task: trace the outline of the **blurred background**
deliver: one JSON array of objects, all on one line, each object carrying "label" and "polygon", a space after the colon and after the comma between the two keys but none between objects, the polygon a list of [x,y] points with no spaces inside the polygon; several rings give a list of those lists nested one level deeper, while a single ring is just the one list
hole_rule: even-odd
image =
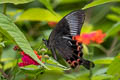
[{"label": "blurred background", "polygon": [[[99,44],[92,43],[88,45],[83,44],[84,46],[83,50],[85,58],[91,60],[95,63],[96,67],[91,70],[88,70],[81,66],[81,67],[74,70],[67,71],[61,70],[50,70],[46,71],[41,74],[38,69],[33,71],[30,71],[26,69],[23,69],[15,68],[16,62],[16,56],[19,56],[20,59],[20,54],[19,54],[13,50],[15,44],[6,38],[3,38],[3,36],[1,33],[0,36],[1,46],[5,46],[1,49],[2,54],[1,55],[1,67],[4,66],[4,71],[9,74],[16,76],[14,79],[15,80],[49,80],[100,80],[119,80],[120,78],[120,61],[118,58],[114,58],[119,55],[120,51],[120,2],[114,2],[119,0],[112,1],[112,0],[105,1],[103,0],[94,0],[96,1],[88,0],[33,0],[28,0],[30,2],[27,2],[27,0],[23,0],[25,2],[14,0],[10,2],[9,0],[3,1],[5,0],[1,0],[0,3],[0,12],[4,12],[4,10],[6,10],[5,14],[7,14],[9,18],[11,18],[19,28],[24,34],[30,43],[33,49],[38,51],[40,55],[41,54],[46,54],[50,56],[52,58],[51,52],[46,48],[42,41],[42,38],[48,39],[51,31],[52,31],[55,26],[59,21],[59,20],[72,11],[84,8],[85,10],[86,15],[85,20],[84,25],[83,25],[81,34],[84,33],[89,33],[93,31],[100,30],[104,33],[106,34],[106,36],[103,43]],[[40,53],[41,49],[45,49],[45,51],[41,53]],[[7,79],[3,79],[1,76],[1,80],[5,80]],[[35,75],[33,74],[38,73]]]}]

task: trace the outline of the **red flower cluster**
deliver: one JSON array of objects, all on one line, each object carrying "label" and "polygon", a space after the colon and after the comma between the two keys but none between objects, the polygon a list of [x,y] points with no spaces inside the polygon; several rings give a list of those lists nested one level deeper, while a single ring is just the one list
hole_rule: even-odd
[{"label": "red flower cluster", "polygon": [[96,30],[98,31],[94,31],[88,34],[86,33],[82,33],[84,34],[74,36],[73,39],[78,41],[79,42],[83,43],[87,45],[91,43],[92,42],[98,43],[99,44],[103,42],[103,38],[107,35],[104,33],[102,33],[102,30]]},{"label": "red flower cluster", "polygon": [[[22,62],[18,63],[19,67],[23,67],[29,65],[39,65],[39,63],[32,59],[29,55],[28,55],[24,53],[26,52],[22,51],[20,52],[23,57],[22,58]],[[37,52],[38,51],[34,51],[34,52],[39,59],[40,61],[42,57],[43,56],[39,56]]]},{"label": "red flower cluster", "polygon": [[49,23],[48,21],[48,25],[51,27],[52,27],[56,26],[57,22],[50,21]]}]

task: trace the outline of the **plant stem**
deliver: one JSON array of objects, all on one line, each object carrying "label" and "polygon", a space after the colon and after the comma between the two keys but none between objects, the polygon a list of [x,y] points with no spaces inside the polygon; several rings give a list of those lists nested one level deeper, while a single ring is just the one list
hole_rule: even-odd
[{"label": "plant stem", "polygon": [[112,43],[110,48],[107,52],[107,54],[106,52],[107,56],[110,56],[112,53],[114,49],[114,48],[116,45],[118,41],[117,37],[115,37]]},{"label": "plant stem", "polygon": [[3,48],[4,47],[0,46],[0,61],[1,63],[1,59]]},{"label": "plant stem", "polygon": [[8,80],[9,80],[9,78],[7,74],[1,69],[0,70],[0,71],[4,77]]},{"label": "plant stem", "polygon": [[89,80],[91,80],[92,76],[92,69],[90,67],[90,70],[89,73],[90,71]]},{"label": "plant stem", "polygon": [[7,4],[3,4],[3,14],[5,14],[6,16]]},{"label": "plant stem", "polygon": [[[89,80],[92,80],[92,74],[93,76],[92,69],[92,64],[90,64],[89,76]],[[93,54],[89,55],[90,59],[92,59],[94,51],[94,47],[92,47],[92,51],[90,52]]]}]

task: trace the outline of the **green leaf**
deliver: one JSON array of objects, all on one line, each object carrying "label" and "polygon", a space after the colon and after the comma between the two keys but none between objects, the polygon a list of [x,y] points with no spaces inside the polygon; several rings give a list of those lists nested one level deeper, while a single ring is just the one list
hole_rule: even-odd
[{"label": "green leaf", "polygon": [[58,16],[53,15],[51,12],[45,9],[41,8],[33,8],[29,9],[22,14],[18,19],[18,22],[20,20],[24,20],[37,21],[53,21],[58,22],[61,18],[62,17],[58,15]]},{"label": "green leaf", "polygon": [[2,68],[3,67],[0,63],[0,68]]},{"label": "green leaf", "polygon": [[[71,74],[63,74],[65,75],[57,80],[77,80],[75,79],[79,80],[76,78],[77,77]],[[83,79],[82,78],[82,80],[83,80]]]},{"label": "green leaf", "polygon": [[89,33],[93,30],[93,26],[89,24],[85,24],[82,28],[81,33]]},{"label": "green leaf", "polygon": [[93,62],[96,64],[111,64],[111,63],[113,60],[113,58],[103,58],[101,59],[97,59]]},{"label": "green leaf", "polygon": [[0,61],[3,62],[14,60],[14,58],[2,58]]},{"label": "green leaf", "polygon": [[[9,36],[11,36],[17,44],[24,52],[30,56],[39,63],[46,68],[47,68],[37,57],[34,53],[29,43],[24,35],[14,23],[11,19],[4,15],[0,13],[0,29],[1,33],[2,33],[5,35],[7,34],[5,34],[4,33],[5,31],[8,35],[9,33]],[[3,30],[4,32],[2,32]]]},{"label": "green leaf", "polygon": [[36,80],[57,80],[62,77],[64,72],[53,70],[46,70],[41,76],[40,74]]},{"label": "green leaf", "polygon": [[102,68],[98,70],[93,74],[94,76],[99,75],[106,73],[106,72],[108,68],[109,67],[104,67],[106,68]]},{"label": "green leaf", "polygon": [[115,6],[111,7],[111,10],[116,13],[119,14],[120,14],[120,7],[116,7]]},{"label": "green leaf", "polygon": [[112,2],[116,2],[120,1],[120,0],[96,0],[91,3],[85,6],[83,9],[85,9],[96,6],[107,3]]},{"label": "green leaf", "polygon": [[105,52],[106,49],[101,45],[99,44],[95,44],[93,43],[88,46],[91,46],[96,47]]},{"label": "green leaf", "polygon": [[120,75],[116,75],[110,80],[119,80],[120,79]]},{"label": "green leaf", "polygon": [[89,55],[89,51],[87,46],[84,44],[83,45],[83,52],[85,55]]},{"label": "green leaf", "polygon": [[106,36],[105,39],[109,37],[110,36],[112,36],[116,34],[120,29],[120,22],[119,22],[115,24],[106,32]]},{"label": "green leaf", "polygon": [[4,71],[5,70],[9,69],[15,66],[17,62],[18,61],[15,60],[5,63],[4,67]]},{"label": "green leaf", "polygon": [[28,3],[33,1],[35,0],[0,0],[0,4],[7,3],[11,3],[16,4],[14,5],[21,4]]},{"label": "green leaf", "polygon": [[109,14],[108,13],[107,18],[113,21],[120,21],[120,17],[117,15],[113,14]]},{"label": "green leaf", "polygon": [[116,57],[115,58],[109,67],[107,71],[107,74],[114,75],[120,75],[120,54]]},{"label": "green leaf", "polygon": [[[82,0],[60,0],[61,5],[62,4],[71,3],[76,3],[84,1]],[[88,1],[89,1],[90,0],[88,0]]]},{"label": "green leaf", "polygon": [[25,73],[31,76],[35,76],[40,73],[44,71],[44,68],[40,66],[33,65],[29,65],[27,66],[19,68]]},{"label": "green leaf", "polygon": [[113,77],[112,76],[104,74],[100,75],[97,75],[92,77],[92,80],[109,80]]},{"label": "green leaf", "polygon": [[49,69],[54,70],[58,70],[62,71],[65,70],[69,70],[71,68],[68,68],[62,65],[53,59],[51,58],[49,58],[45,63],[47,64],[45,64]]},{"label": "green leaf", "polygon": [[50,64],[46,64],[47,67],[52,70],[59,71],[63,72],[64,69],[60,67]]},{"label": "green leaf", "polygon": [[50,0],[39,0],[40,2],[46,6],[46,8],[47,8],[54,14],[56,14],[53,10],[52,6],[50,2]]}]

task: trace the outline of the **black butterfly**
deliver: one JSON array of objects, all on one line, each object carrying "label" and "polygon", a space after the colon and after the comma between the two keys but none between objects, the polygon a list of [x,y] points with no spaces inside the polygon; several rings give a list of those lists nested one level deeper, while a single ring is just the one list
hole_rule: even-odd
[{"label": "black butterfly", "polygon": [[90,69],[92,67],[94,67],[94,63],[87,60],[83,59],[83,53],[81,49],[82,49],[82,44],[77,42],[78,41],[71,39],[74,37],[72,36],[79,35],[80,35],[81,28],[84,22],[85,16],[85,14],[83,10],[79,10],[72,12],[64,17],[61,21],[60,19],[60,22],[59,22],[51,33],[48,40],[43,39],[43,40],[45,44],[48,48],[49,49],[50,49],[55,59],[57,60],[56,51],[70,64],[72,68],[74,68],[78,65],[83,65],[85,68]]}]

